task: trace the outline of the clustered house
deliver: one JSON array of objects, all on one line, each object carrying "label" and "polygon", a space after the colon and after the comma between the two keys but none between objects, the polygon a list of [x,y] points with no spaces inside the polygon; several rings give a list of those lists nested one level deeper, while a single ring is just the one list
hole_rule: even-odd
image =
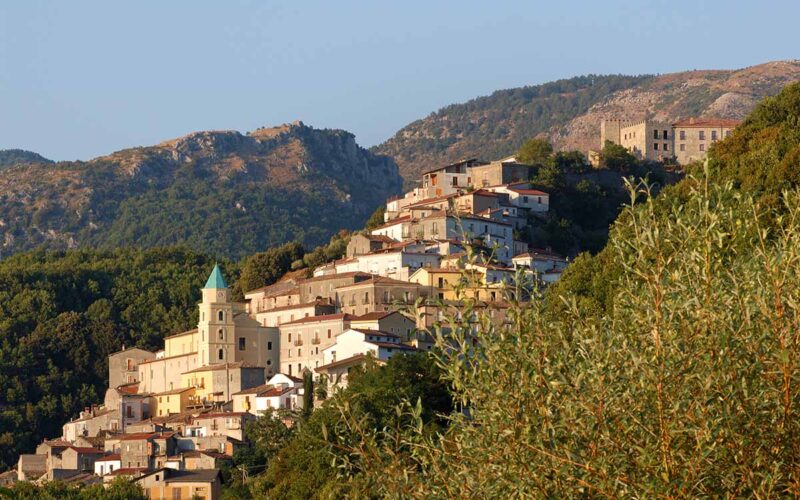
[{"label": "clustered house", "polygon": [[151,498],[219,498],[222,489],[219,468],[231,463],[234,451],[248,446],[245,425],[267,411],[280,410],[286,415],[303,408],[305,376],[309,374],[331,394],[347,385],[349,370],[370,361],[381,364],[394,356],[433,348],[429,329],[443,320],[443,309],[470,300],[500,325],[511,300],[528,300],[509,291],[508,283],[521,275],[538,278],[538,287],[556,280],[568,261],[546,250],[533,249],[514,238],[514,232],[548,211],[550,196],[529,184],[530,169],[511,158],[493,162],[471,159],[424,172],[420,187],[387,202],[384,225],[352,236],[344,258],[319,266],[302,279],[294,273],[277,282],[245,293],[245,302],[234,302],[219,266],[215,266],[201,291],[196,328],[167,336],[160,351],[130,348],[108,355],[109,385],[103,403],[89,407],[63,426],[62,436],[39,444],[35,453],[20,456],[14,480],[38,481],[59,480],[106,483],[121,475],[142,486]]}]

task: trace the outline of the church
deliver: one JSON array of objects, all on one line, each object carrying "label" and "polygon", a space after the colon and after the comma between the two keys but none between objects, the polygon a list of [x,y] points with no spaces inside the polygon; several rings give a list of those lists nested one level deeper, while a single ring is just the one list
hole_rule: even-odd
[{"label": "church", "polygon": [[[231,394],[247,388],[262,384],[279,370],[279,329],[272,327],[264,327],[247,313],[243,303],[232,302],[229,289],[219,267],[215,265],[202,291],[202,301],[198,304],[199,320],[197,328],[164,338],[164,349],[153,354],[138,350],[129,352],[130,358],[114,364],[129,373],[115,378],[138,384],[137,392],[141,394],[159,394],[183,389],[194,388],[195,392],[190,399],[198,406],[220,402],[230,401]],[[125,358],[128,351],[122,351],[111,356]]]}]

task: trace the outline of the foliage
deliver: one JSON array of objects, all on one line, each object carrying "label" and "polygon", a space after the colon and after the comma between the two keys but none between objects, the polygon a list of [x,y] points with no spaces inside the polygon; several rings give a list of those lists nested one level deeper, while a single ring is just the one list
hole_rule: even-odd
[{"label": "foliage", "polygon": [[30,482],[18,482],[4,492],[0,489],[0,498],[8,498],[18,500],[145,500],[147,497],[140,486],[120,477],[115,479],[106,487],[102,484],[96,484],[87,486],[75,485],[58,481],[49,481],[40,486]]},{"label": "foliage", "polygon": [[[29,452],[45,437],[51,438],[61,434],[61,425],[87,406],[101,400],[107,384],[107,355],[120,349],[123,345],[150,348],[160,347],[166,334],[182,331],[197,323],[196,305],[202,287],[214,263],[211,259],[182,248],[138,250],[44,252],[40,251],[16,255],[0,262],[0,392],[3,410],[0,415],[0,467],[10,467],[19,454]],[[235,266],[222,262],[227,278],[234,280],[238,271]]]},{"label": "foliage", "polygon": [[453,404],[447,385],[441,381],[441,373],[429,354],[421,352],[392,357],[383,367],[371,362],[363,369],[351,372],[348,388],[337,392],[334,397],[315,410],[307,421],[300,422],[295,433],[286,445],[269,464],[266,474],[257,477],[251,484],[251,495],[256,498],[326,498],[347,496],[349,485],[338,478],[337,470],[332,464],[332,459],[352,436],[347,427],[341,425],[339,405],[347,405],[351,416],[378,428],[401,425],[405,420],[395,410],[396,405],[410,401],[418,404],[418,415],[422,426],[429,431],[440,428],[446,415],[452,411]]},{"label": "foliage", "polygon": [[[800,83],[786,86],[780,94],[762,101],[741,125],[735,129],[731,137],[716,143],[709,151],[708,164],[689,166],[688,171],[696,175],[708,175],[711,181],[720,184],[731,182],[738,188],[754,195],[760,205],[769,206],[778,216],[785,208],[781,201],[781,190],[800,187],[800,160],[797,155],[800,150],[800,136],[797,125],[800,121]],[[622,266],[605,250],[594,258],[582,259],[569,267],[557,286],[558,292],[580,302],[592,303],[610,312],[613,308],[617,279]],[[695,185],[696,180],[689,178],[675,185],[667,187],[654,205],[657,211],[667,212],[672,204],[684,202]],[[562,310],[560,301],[553,300],[548,303],[555,314]]]},{"label": "foliage", "polygon": [[370,230],[375,228],[384,224],[384,216],[386,209],[386,205],[382,205],[376,209],[366,222],[365,227],[366,230]]},{"label": "foliage", "polygon": [[20,149],[7,149],[5,150],[0,150],[0,169],[10,166],[29,163],[52,163],[52,161],[36,153]]},{"label": "foliage", "polygon": [[314,396],[315,392],[313,374],[308,368],[303,373],[303,402],[302,415],[305,420],[309,418],[314,408]]},{"label": "foliage", "polygon": [[351,233],[346,230],[341,230],[332,236],[328,244],[316,248],[311,252],[306,253],[303,257],[303,265],[311,271],[316,267],[331,261],[342,258],[345,255],[347,246],[350,240]]},{"label": "foliage", "polygon": [[600,165],[614,171],[627,171],[634,167],[637,163],[637,159],[623,146],[606,140],[604,145],[600,154]]},{"label": "foliage", "polygon": [[238,288],[245,292],[272,284],[289,271],[296,260],[302,259],[305,253],[301,244],[297,242],[291,242],[275,248],[271,248],[264,252],[254,254],[243,260],[239,281],[237,283]]},{"label": "foliage", "polygon": [[531,138],[522,145],[517,153],[516,158],[520,163],[531,165],[543,165],[549,161],[553,153],[553,148],[548,140],[540,138]]},{"label": "foliage", "polygon": [[[770,227],[775,211],[730,187],[703,180],[692,183],[684,200],[672,200],[664,209],[651,198],[624,212],[607,250],[621,267],[611,315],[586,312],[570,301],[562,316],[550,317],[539,302],[511,312],[512,324],[496,328],[488,320],[480,323],[477,346],[468,341],[468,329],[455,329],[457,350],[441,349],[436,362],[469,412],[450,414],[448,431],[432,435],[419,429],[417,413],[401,408],[410,421],[404,428],[359,425],[346,460],[340,460],[350,484],[365,487],[352,495],[437,498],[459,496],[480,498],[602,496],[625,497],[767,497],[800,495],[800,385],[800,342],[797,325],[800,320],[800,190],[785,193],[781,217]],[[340,405],[344,421],[359,423],[347,416],[350,409]],[[437,333],[438,345],[452,345]],[[641,194],[631,191],[631,204]]]}]

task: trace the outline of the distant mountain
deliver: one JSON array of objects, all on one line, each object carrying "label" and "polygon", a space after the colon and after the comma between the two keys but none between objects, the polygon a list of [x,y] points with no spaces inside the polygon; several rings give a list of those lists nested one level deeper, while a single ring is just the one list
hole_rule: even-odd
[{"label": "distant mountain", "polygon": [[0,169],[18,164],[41,163],[52,163],[52,160],[45,158],[37,153],[20,149],[9,149],[5,150],[0,150]]},{"label": "distant mountain", "polygon": [[416,180],[424,169],[473,156],[494,159],[513,154],[526,139],[540,134],[549,138],[557,149],[577,149],[583,151],[599,148],[599,121],[606,117],[641,119],[648,117],[669,122],[688,116],[711,116],[725,118],[741,118],[747,115],[762,97],[777,94],[786,84],[800,80],[800,61],[778,61],[738,70],[712,70],[692,71],[656,76],[583,76],[539,85],[499,91],[461,104],[450,105],[403,128],[387,141],[373,148],[376,153],[390,155],[396,160],[407,183]]},{"label": "distant mountain", "polygon": [[153,146],[128,149],[85,162],[22,163],[0,170],[0,257],[41,245],[51,248],[145,246],[187,244],[193,249],[222,256],[239,257],[291,240],[299,240],[310,246],[325,242],[337,229],[361,227],[374,209],[399,190],[402,182],[395,161],[360,148],[350,133],[339,130],[317,130],[299,122],[274,128],[264,128],[245,134],[234,131],[199,132]]}]

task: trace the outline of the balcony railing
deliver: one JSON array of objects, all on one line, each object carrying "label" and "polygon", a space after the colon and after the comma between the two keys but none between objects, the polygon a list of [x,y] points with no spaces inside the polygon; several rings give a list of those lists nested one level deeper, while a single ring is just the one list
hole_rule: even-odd
[{"label": "balcony railing", "polygon": [[321,343],[321,342],[320,338],[313,338],[311,342],[312,345],[317,345]]},{"label": "balcony railing", "polygon": [[294,346],[302,346],[303,344],[303,343],[302,339],[298,339],[294,341]]}]

